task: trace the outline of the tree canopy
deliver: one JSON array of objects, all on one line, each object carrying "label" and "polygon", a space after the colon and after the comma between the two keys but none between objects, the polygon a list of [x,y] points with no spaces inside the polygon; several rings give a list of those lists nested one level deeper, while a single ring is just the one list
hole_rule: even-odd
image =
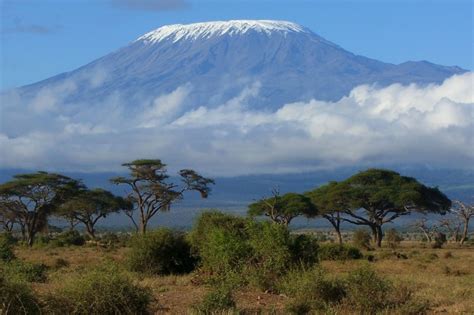
[{"label": "tree canopy", "polygon": [[343,201],[348,203],[348,207],[345,212],[348,216],[343,220],[358,225],[365,225],[371,228],[377,246],[381,246],[381,242],[383,237],[382,225],[388,223],[401,216],[409,214],[413,212],[445,214],[449,209],[451,205],[451,201],[437,187],[428,187],[422,184],[415,179],[410,177],[402,176],[398,173],[393,171],[381,169],[371,169],[359,173],[342,182],[348,192],[349,200]]},{"label": "tree canopy", "polygon": [[83,189],[72,198],[61,205],[58,210],[59,215],[66,218],[78,221],[84,224],[87,232],[91,238],[95,238],[95,226],[99,219],[104,218],[109,214],[123,210],[131,209],[132,206],[130,202],[121,197],[113,195],[111,192],[101,189],[95,189],[91,190],[87,189]]},{"label": "tree canopy", "polygon": [[47,227],[47,219],[57,208],[61,204],[74,195],[83,185],[78,181],[63,175],[53,173],[41,172],[25,174],[15,175],[12,180],[0,185],[0,194],[3,207],[7,207],[9,211],[15,213],[16,218],[24,228],[23,232],[27,242],[31,246],[33,243],[36,233]]},{"label": "tree canopy", "polygon": [[[124,212],[130,218],[136,229],[145,234],[150,219],[161,211],[168,211],[173,203],[183,198],[183,192],[192,190],[198,191],[202,198],[207,198],[211,190],[210,185],[215,183],[213,180],[202,176],[193,170],[189,169],[180,170],[178,174],[181,179],[181,184],[169,182],[169,177],[167,173],[166,165],[160,159],[142,159],[123,164],[123,166],[128,168],[130,173],[128,177],[118,177],[110,179],[112,183],[127,185],[131,190],[128,195],[128,198],[135,206],[131,209]],[[135,212],[139,212],[139,224],[135,219]]]},{"label": "tree canopy", "polygon": [[281,196],[275,191],[273,196],[268,198],[263,198],[260,200],[249,205],[248,210],[248,214],[252,216],[260,216],[264,215],[270,218],[274,222],[279,224],[288,225],[295,217],[303,215],[307,217],[313,217],[317,215],[316,207],[314,206],[309,198],[301,194],[293,193],[288,193]]}]

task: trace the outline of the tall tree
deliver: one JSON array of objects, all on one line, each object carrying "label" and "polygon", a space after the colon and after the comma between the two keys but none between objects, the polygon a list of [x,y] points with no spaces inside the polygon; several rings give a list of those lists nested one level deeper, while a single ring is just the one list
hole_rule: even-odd
[{"label": "tall tree", "polygon": [[0,194],[3,200],[8,200],[9,210],[15,213],[15,217],[25,228],[25,236],[28,246],[32,245],[36,234],[43,229],[47,228],[48,218],[57,208],[62,203],[72,196],[82,185],[79,181],[70,178],[59,174],[43,172],[15,175],[13,180],[0,185]]},{"label": "tall tree", "polygon": [[319,215],[329,221],[336,233],[339,244],[343,244],[343,240],[341,232],[341,224],[343,221],[343,217],[344,211],[350,209],[350,191],[348,186],[334,181],[319,187],[311,191],[306,193],[316,207]]},{"label": "tall tree", "polygon": [[93,239],[95,239],[95,227],[97,222],[101,219],[112,213],[122,210],[127,210],[131,208],[131,203],[121,197],[115,196],[111,192],[101,189],[87,190],[89,189],[83,189],[82,191],[61,205],[58,211],[59,216],[64,218],[71,222],[81,222],[85,226],[87,234]]},{"label": "tall tree", "polygon": [[[198,191],[202,198],[207,198],[211,189],[209,185],[214,184],[213,180],[202,176],[190,169],[184,169],[179,171],[179,176],[181,179],[181,184],[170,183],[165,163],[158,159],[142,159],[123,164],[130,172],[129,177],[116,177],[111,179],[111,183],[127,185],[130,189],[128,198],[135,206],[124,213],[130,218],[136,229],[142,233],[146,232],[148,224],[151,218],[161,211],[168,211],[173,203],[183,198],[184,191]],[[139,213],[139,222],[137,223],[135,216],[136,211]]]},{"label": "tall tree", "polygon": [[259,199],[260,200],[249,205],[248,210],[248,214],[251,216],[260,216],[264,215],[270,218],[273,222],[287,226],[289,225],[294,218],[303,215],[309,217],[316,216],[317,212],[316,207],[314,206],[309,198],[301,194],[293,193],[288,193],[281,196],[277,190],[273,190],[273,197]]},{"label": "tall tree", "polygon": [[463,230],[461,235],[460,244],[464,244],[468,237],[469,226],[470,220],[474,215],[474,205],[472,204],[467,204],[460,201],[455,201],[452,210],[451,208],[451,212],[455,214],[459,219],[463,221]]},{"label": "tall tree", "polygon": [[407,215],[413,212],[445,214],[449,209],[451,205],[451,201],[437,188],[428,187],[420,183],[414,178],[402,176],[394,171],[379,169],[371,169],[361,172],[345,180],[343,184],[348,185],[350,193],[350,210],[345,211],[348,216],[343,220],[358,225],[363,225],[367,226],[371,229],[376,246],[381,247],[383,236],[382,226],[387,223],[392,222],[401,216]]}]

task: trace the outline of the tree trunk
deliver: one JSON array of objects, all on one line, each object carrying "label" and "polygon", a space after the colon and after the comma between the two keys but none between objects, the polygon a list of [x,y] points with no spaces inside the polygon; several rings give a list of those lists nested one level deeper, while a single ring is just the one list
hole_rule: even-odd
[{"label": "tree trunk", "polygon": [[378,240],[377,233],[377,227],[375,225],[371,225],[369,226],[372,232],[373,243],[376,244],[377,244]]},{"label": "tree trunk", "polygon": [[95,230],[93,224],[90,222],[89,221],[86,225],[86,230],[87,234],[91,237],[91,239],[95,240],[96,236],[95,238]]},{"label": "tree trunk", "polygon": [[142,219],[140,224],[139,229],[140,234],[145,234],[147,230],[147,224],[148,222],[146,220]]},{"label": "tree trunk", "polygon": [[379,224],[376,228],[377,233],[377,237],[376,244],[378,248],[379,246],[379,249],[382,245],[383,233],[381,224],[380,226]]},{"label": "tree trunk", "polygon": [[465,219],[464,224],[462,236],[460,240],[460,244],[463,245],[466,240],[468,235],[469,219]]}]

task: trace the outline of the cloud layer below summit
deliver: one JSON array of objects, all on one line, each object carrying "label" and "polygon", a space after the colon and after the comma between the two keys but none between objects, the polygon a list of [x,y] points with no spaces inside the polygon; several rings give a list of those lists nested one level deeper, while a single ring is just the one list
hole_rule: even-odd
[{"label": "cloud layer below summit", "polygon": [[[97,104],[66,103],[67,95],[79,89],[79,82],[69,80],[55,86],[42,89],[31,99],[25,101],[13,90],[1,96],[0,161],[2,168],[14,168],[87,171],[118,171],[122,162],[137,158],[159,158],[176,168],[192,167],[207,173],[217,175],[236,175],[240,174],[296,172],[351,165],[420,164],[442,167],[472,167],[474,160],[474,85],[473,72],[451,77],[439,85],[418,86],[414,85],[404,86],[396,84],[383,88],[365,85],[354,88],[349,95],[335,102],[313,100],[286,104],[273,111],[252,109],[252,100],[259,96],[260,82],[248,85],[238,96],[218,106],[189,108],[188,97],[194,87],[190,84],[180,86],[171,93],[155,97],[139,96],[140,103],[129,104],[119,91],[112,92],[105,100]],[[98,71],[87,79],[87,84],[99,86],[108,74]]]}]

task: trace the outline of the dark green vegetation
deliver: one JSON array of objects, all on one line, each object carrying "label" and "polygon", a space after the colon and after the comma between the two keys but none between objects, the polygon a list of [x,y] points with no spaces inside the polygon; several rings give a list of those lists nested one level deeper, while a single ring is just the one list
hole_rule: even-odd
[{"label": "dark green vegetation", "polygon": [[[413,212],[443,214],[450,219],[434,226],[425,221],[416,225],[432,243],[428,248],[442,248],[446,243],[468,246],[469,240],[463,231],[472,215],[472,206],[458,203],[452,208],[450,200],[436,188],[427,187],[412,178],[402,176],[392,171],[372,169],[355,175],[341,182],[332,182],[304,194],[290,193],[282,195],[275,191],[272,197],[259,200],[249,205],[249,217],[234,216],[217,211],[202,212],[189,233],[167,229],[147,230],[149,220],[161,211],[169,211],[171,205],[182,198],[185,191],[196,190],[204,198],[208,196],[213,181],[190,170],[179,171],[182,182],[178,184],[169,181],[165,166],[160,160],[139,160],[124,164],[130,171],[130,177],[113,179],[114,183],[127,185],[131,190],[125,199],[104,190],[88,189],[81,182],[61,175],[42,172],[17,176],[11,181],[0,185],[0,212],[4,233],[0,236],[1,308],[2,313],[140,314],[156,312],[160,309],[160,297],[165,297],[168,289],[156,286],[157,279],[191,279],[181,294],[201,288],[200,301],[189,301],[187,310],[206,314],[223,311],[236,312],[242,304],[241,292],[260,292],[276,299],[285,297],[285,304],[278,309],[285,313],[342,313],[377,314],[381,313],[422,314],[435,305],[415,293],[419,288],[409,283],[401,284],[380,274],[373,268],[390,259],[409,260],[423,270],[430,264],[441,259],[455,260],[451,252],[441,257],[435,253],[398,252],[404,240],[396,229],[383,230],[384,225]],[[292,233],[288,225],[297,216],[312,218],[322,217],[333,224],[337,243],[321,242],[309,233]],[[124,211],[135,224],[137,233],[119,234],[96,234],[95,223],[118,211]],[[56,231],[47,223],[50,216],[68,220],[70,229],[64,232]],[[352,245],[344,244],[340,226],[343,222],[362,227],[350,234]],[[440,267],[443,275],[451,277],[464,277],[466,271],[445,265]],[[86,264],[88,257],[80,253],[92,250],[107,253],[93,265]],[[32,255],[37,249],[51,254],[48,264],[33,260]],[[78,257],[57,256],[60,251],[73,253],[77,248]],[[330,268],[341,264],[349,269],[337,273]],[[75,229],[79,223],[85,226],[86,236]],[[258,216],[266,216],[271,220],[259,220]]]}]

